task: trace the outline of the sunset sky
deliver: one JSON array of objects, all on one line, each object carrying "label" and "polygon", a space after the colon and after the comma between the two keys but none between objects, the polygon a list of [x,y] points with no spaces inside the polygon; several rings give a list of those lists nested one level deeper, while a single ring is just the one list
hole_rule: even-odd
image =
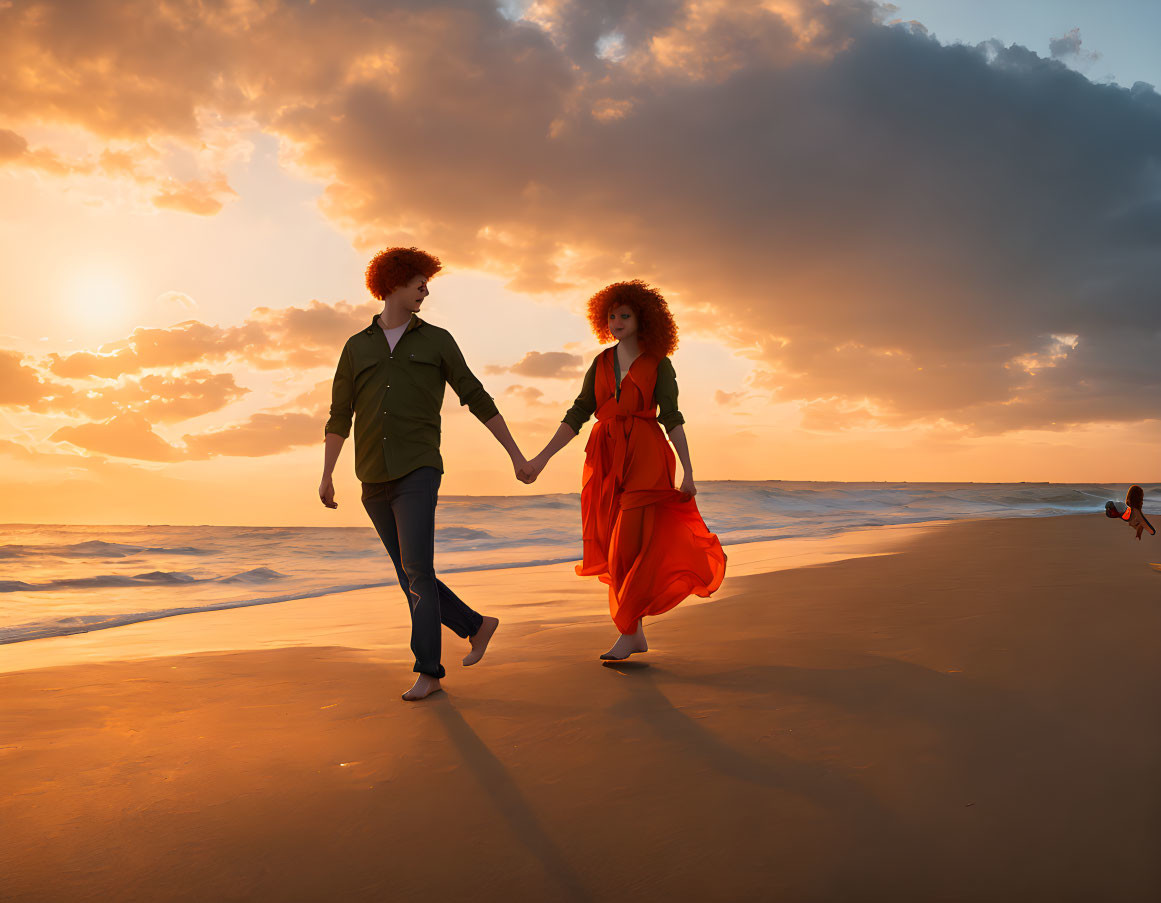
[{"label": "sunset sky", "polygon": [[[0,522],[363,525],[349,443],[338,466],[336,512],[316,500],[330,380],[342,342],[380,309],[363,288],[363,267],[379,247],[417,244],[445,261],[421,316],[452,331],[529,457],[552,435],[597,347],[582,315],[585,298],[611,280],[644,277],[668,296],[682,332],[674,361],[698,480],[1161,481],[1161,143],[1160,6],[1154,2],[917,2],[604,0],[524,2],[321,0],[0,0]],[[502,450],[449,392],[444,412],[445,495],[576,491],[586,429],[530,488],[515,482]]]}]

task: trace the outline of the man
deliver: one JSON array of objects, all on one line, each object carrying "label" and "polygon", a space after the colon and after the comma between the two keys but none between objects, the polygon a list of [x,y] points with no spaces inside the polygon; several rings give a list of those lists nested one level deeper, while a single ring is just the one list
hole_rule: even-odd
[{"label": "man", "polygon": [[354,419],[356,475],[362,483],[362,501],[390,556],[411,609],[415,683],[402,697],[406,702],[422,699],[441,689],[441,621],[472,646],[463,663],[466,667],[481,660],[499,621],[474,612],[434,574],[434,515],[443,466],[440,454],[440,411],[446,382],[508,452],[517,475],[526,463],[497,407],[468,367],[451,333],[416,316],[429,292],[427,282],[442,268],[439,259],[414,248],[389,248],[379,253],[367,267],[366,287],[385,306],[368,327],[348,339],[340,356],[333,384],[330,416],[325,428],[324,472],[318,493],[324,506],[335,508],[332,472]]}]

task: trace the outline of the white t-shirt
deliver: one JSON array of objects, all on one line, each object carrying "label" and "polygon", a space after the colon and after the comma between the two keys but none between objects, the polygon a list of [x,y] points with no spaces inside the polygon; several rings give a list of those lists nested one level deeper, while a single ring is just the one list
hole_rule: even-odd
[{"label": "white t-shirt", "polygon": [[383,331],[388,341],[390,349],[393,351],[398,341],[409,325],[409,321],[400,326],[390,329],[383,328]]}]

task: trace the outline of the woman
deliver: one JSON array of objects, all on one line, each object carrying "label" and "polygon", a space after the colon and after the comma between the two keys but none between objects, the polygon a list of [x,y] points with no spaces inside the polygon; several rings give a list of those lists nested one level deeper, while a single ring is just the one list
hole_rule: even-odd
[{"label": "woman", "polygon": [[[678,409],[675,372],[668,356],[677,346],[677,329],[663,296],[642,281],[630,281],[607,286],[588,300],[588,317],[599,342],[618,341],[597,356],[585,375],[581,392],[548,445],[521,470],[528,483],[536,478],[554,454],[578,434],[582,425],[595,413],[597,421],[587,442],[581,494],[584,560],[576,569],[580,576],[596,576],[609,586],[610,612],[621,636],[600,659],[618,661],[648,650],[642,619],[669,611],[690,594],[707,597],[721,585],[727,559],[716,536],[708,531],[693,498],[696,492],[681,413]],[[675,488],[676,459],[660,427],[664,426],[683,465],[681,488]]]}]

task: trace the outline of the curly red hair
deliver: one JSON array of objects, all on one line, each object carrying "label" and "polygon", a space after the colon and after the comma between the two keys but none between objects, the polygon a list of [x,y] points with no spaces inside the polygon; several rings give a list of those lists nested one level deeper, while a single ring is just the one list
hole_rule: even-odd
[{"label": "curly red hair", "polygon": [[413,247],[409,248],[397,247],[384,249],[373,257],[366,270],[366,284],[369,291],[376,299],[383,300],[393,291],[399,287],[405,285],[419,274],[430,280],[442,267],[440,260],[432,255]]},{"label": "curly red hair", "polygon": [[609,328],[609,311],[624,305],[632,309],[638,321],[638,343],[643,352],[663,357],[671,355],[678,345],[678,330],[665,299],[658,291],[640,279],[608,285],[589,298],[587,309],[588,319],[595,335],[601,343],[612,341],[613,336]]}]

